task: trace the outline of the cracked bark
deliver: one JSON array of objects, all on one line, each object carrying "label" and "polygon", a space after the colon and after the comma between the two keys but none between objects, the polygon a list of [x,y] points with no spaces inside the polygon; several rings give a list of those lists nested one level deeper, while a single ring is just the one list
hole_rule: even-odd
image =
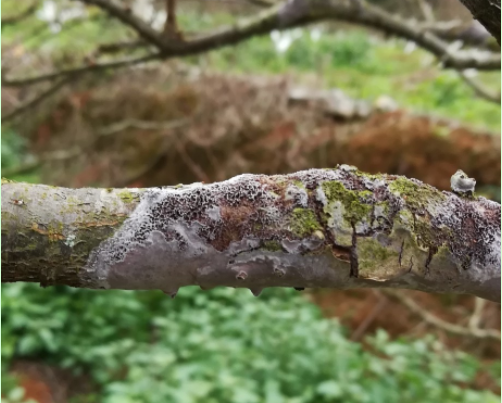
[{"label": "cracked bark", "polygon": [[477,19],[487,30],[492,36],[496,38],[498,44],[501,45],[501,0],[460,0],[463,5],[470,11],[474,19]]},{"label": "cracked bark", "polygon": [[343,165],[335,169],[313,169],[288,175],[241,175],[225,182],[145,189],[69,189],[2,181],[2,282],[26,281],[39,283],[43,286],[61,284],[77,287],[101,289],[158,289],[174,297],[180,287],[195,284],[206,290],[217,286],[246,287],[256,296],[266,287],[323,288],[400,288],[442,293],[465,293],[500,302],[500,205],[483,198],[464,199],[448,192],[442,192],[417,180],[391,175],[367,175],[350,166]]}]

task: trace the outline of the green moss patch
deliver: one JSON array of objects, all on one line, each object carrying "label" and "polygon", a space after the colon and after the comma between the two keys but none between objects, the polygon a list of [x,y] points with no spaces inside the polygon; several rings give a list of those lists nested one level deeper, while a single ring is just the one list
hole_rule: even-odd
[{"label": "green moss patch", "polygon": [[307,209],[301,208],[297,208],[293,210],[291,223],[290,226],[293,233],[299,237],[304,237],[309,235],[313,233],[314,231],[323,229],[317,220],[317,218],[313,211]]},{"label": "green moss patch", "polygon": [[268,241],[264,241],[264,245],[263,248],[269,251],[281,251],[282,249],[282,248],[279,242],[274,240],[266,240]]},{"label": "green moss patch", "polygon": [[402,177],[395,180],[389,184],[389,190],[394,193],[398,193],[406,202],[410,207],[414,209],[425,206],[431,202],[442,202],[446,199],[444,194],[436,189],[426,185],[421,186],[406,178]]},{"label": "green moss patch", "polygon": [[364,269],[373,268],[377,269],[380,267],[388,267],[390,259],[395,260],[394,264],[399,264],[399,254],[387,247],[382,246],[377,240],[370,238],[358,239],[357,247],[359,270]]},{"label": "green moss patch", "polygon": [[138,200],[139,199],[139,195],[130,191],[126,190],[123,190],[117,193],[118,197],[125,203],[128,204]]},{"label": "green moss patch", "polygon": [[328,200],[328,208],[324,211],[329,214],[333,203],[337,201],[343,205],[345,211],[343,217],[352,224],[361,221],[371,213],[372,209],[372,204],[365,203],[363,200],[367,199],[373,194],[367,190],[360,191],[350,190],[344,187],[343,184],[337,181],[330,181],[322,183],[322,188]]}]

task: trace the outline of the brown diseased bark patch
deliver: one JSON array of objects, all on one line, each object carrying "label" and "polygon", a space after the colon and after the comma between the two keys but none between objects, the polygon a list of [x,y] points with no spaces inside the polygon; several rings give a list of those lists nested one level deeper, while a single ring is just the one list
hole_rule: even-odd
[{"label": "brown diseased bark patch", "polygon": [[220,207],[220,212],[223,224],[215,239],[211,243],[214,248],[219,251],[224,251],[233,242],[241,240],[244,236],[252,231],[252,224],[249,218],[255,213],[256,209],[251,203],[243,203],[236,206],[228,206],[224,205]]}]

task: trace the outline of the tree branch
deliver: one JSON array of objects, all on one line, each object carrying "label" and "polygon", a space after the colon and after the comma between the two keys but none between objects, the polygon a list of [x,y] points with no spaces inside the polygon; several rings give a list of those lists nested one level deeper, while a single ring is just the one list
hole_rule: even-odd
[{"label": "tree branch", "polygon": [[271,7],[277,2],[272,1],[262,0],[247,0],[245,1],[255,6],[264,8],[265,7]]},{"label": "tree branch", "polygon": [[43,286],[59,284],[88,288],[143,289],[159,289],[174,295],[180,287],[188,285],[246,287],[256,292],[265,287],[384,288],[415,289],[428,292],[468,293],[500,303],[500,205],[482,198],[470,200],[437,190],[416,180],[387,175],[367,175],[350,166],[343,165],[335,169],[314,169],[284,176],[242,175],[221,183],[146,189],[70,189],[4,182],[2,188],[2,282],[23,281],[40,282]]},{"label": "tree branch", "polygon": [[478,20],[490,33],[494,37],[495,37],[500,47],[501,43],[501,0],[460,0],[471,13],[474,19]]},{"label": "tree branch", "polygon": [[140,18],[136,17],[128,7],[120,6],[109,0],[77,0],[89,5],[94,5],[105,11],[111,16],[116,18],[121,21],[124,25],[128,26],[138,33],[138,35],[146,41],[156,46],[160,50],[162,50],[169,46],[168,40],[146,22]]},{"label": "tree branch", "polygon": [[26,112],[35,107],[41,102],[55,93],[65,86],[69,81],[69,77],[64,77],[50,87],[45,91],[42,92],[31,100],[27,101],[26,103],[7,113],[1,117],[2,124],[3,124]]},{"label": "tree branch", "polygon": [[432,314],[418,304],[409,297],[395,290],[389,290],[383,290],[384,293],[393,297],[398,300],[416,315],[422,318],[427,323],[440,329],[444,330],[449,333],[460,336],[464,336],[481,339],[501,340],[501,335],[499,331],[488,329],[483,329],[474,326],[466,327],[460,326],[443,320]]},{"label": "tree branch", "polygon": [[77,72],[89,72],[132,64],[155,59],[165,59],[199,54],[226,46],[234,45],[255,36],[267,34],[274,30],[283,30],[327,20],[335,20],[344,21],[376,29],[401,38],[416,42],[421,47],[438,57],[445,67],[461,70],[472,68],[483,70],[500,70],[501,58],[500,54],[477,50],[454,51],[448,42],[441,39],[431,32],[426,31],[416,22],[407,21],[361,1],[356,4],[332,0],[293,0],[280,3],[264,10],[253,17],[238,21],[231,25],[191,40],[180,41],[166,36],[150,27],[147,23],[133,15],[131,11],[106,0],[78,0],[100,7],[137,32],[144,40],[157,48],[159,52],[136,59],[99,64],[44,75],[27,79],[4,80],[3,85],[17,86],[30,84]]},{"label": "tree branch", "polygon": [[98,55],[104,53],[117,53],[126,50],[133,50],[141,48],[150,45],[142,40],[134,40],[132,41],[127,41],[107,43],[99,45],[93,54]]},{"label": "tree branch", "polygon": [[464,71],[459,71],[459,74],[463,81],[470,86],[479,97],[484,99],[490,102],[500,105],[501,101],[501,92],[496,93],[490,91],[481,84],[472,78],[467,75]]},{"label": "tree branch", "polygon": [[142,63],[161,58],[158,53],[152,53],[135,58],[131,58],[102,63],[94,63],[94,64],[77,67],[36,76],[30,78],[9,80],[2,77],[2,86],[20,87],[34,84],[48,80],[51,80],[66,76],[70,76],[92,72],[100,71],[113,68],[118,68]]},{"label": "tree branch", "polygon": [[[91,147],[101,138],[116,134],[131,128],[136,129],[158,131],[167,131],[187,125],[192,120],[187,118],[185,119],[179,119],[165,122],[151,121],[147,121],[130,119],[111,124],[105,127],[96,130],[97,137],[90,142],[86,147]],[[45,163],[50,162],[68,160],[83,154],[88,151],[79,147],[75,147],[69,150],[61,150],[45,153],[40,156],[35,156],[24,162],[14,167],[2,169],[2,174],[6,177],[10,177],[31,171],[39,167]],[[131,182],[126,180],[125,185]]]},{"label": "tree branch", "polygon": [[[475,68],[481,70],[495,70],[500,69],[500,54],[496,54],[477,50],[464,51],[452,50],[449,43],[442,40],[432,33],[424,31],[420,28],[420,24],[404,20],[385,11],[376,7],[369,5],[365,5],[364,10],[358,14],[350,15],[346,15],[345,19],[350,22],[359,23],[370,27],[379,29],[393,35],[416,42],[419,46],[433,54],[440,59],[445,67],[458,69]],[[335,10],[331,11],[334,15]]]}]

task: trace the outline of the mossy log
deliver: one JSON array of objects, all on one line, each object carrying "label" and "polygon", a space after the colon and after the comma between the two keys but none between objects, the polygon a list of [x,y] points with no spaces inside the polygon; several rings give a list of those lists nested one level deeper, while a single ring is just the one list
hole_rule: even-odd
[{"label": "mossy log", "polygon": [[343,289],[388,287],[419,290],[427,292],[472,294],[500,303],[500,261],[501,205],[481,197],[463,198],[449,192],[442,192],[417,180],[394,175],[368,175],[346,164],[333,169],[312,169],[288,175],[240,175],[225,182],[142,189],[71,189],[2,181],[2,282],[28,281],[47,286],[60,284],[93,289],[161,290],[174,297],[181,286],[198,285],[204,289],[220,286],[247,287],[257,296],[266,287],[325,288]]}]

